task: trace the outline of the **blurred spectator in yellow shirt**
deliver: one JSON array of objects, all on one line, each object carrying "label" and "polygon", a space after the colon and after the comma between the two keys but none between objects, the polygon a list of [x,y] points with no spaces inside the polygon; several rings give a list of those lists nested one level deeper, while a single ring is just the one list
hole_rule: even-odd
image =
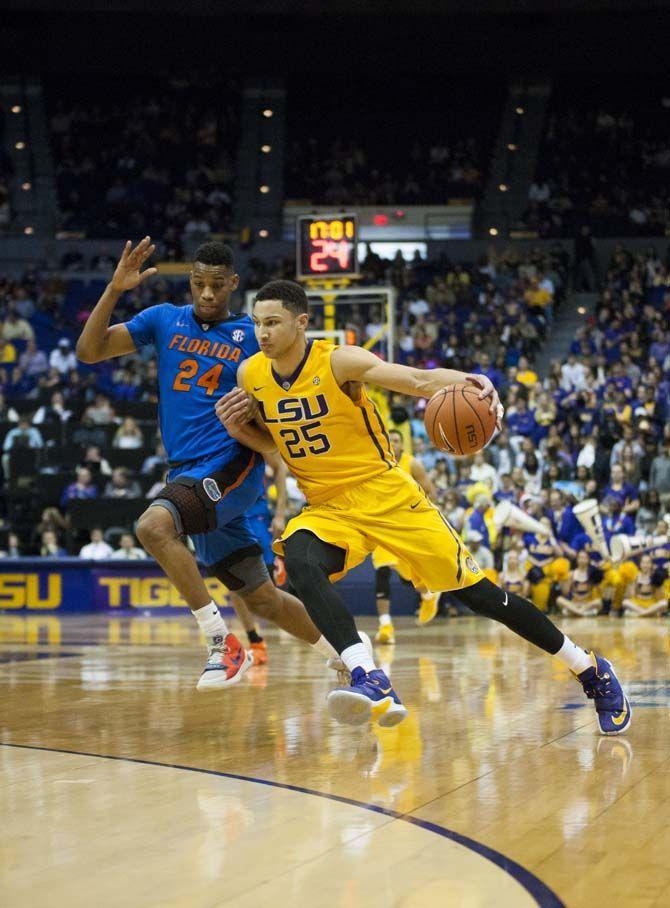
[{"label": "blurred spectator in yellow shirt", "polygon": [[519,359],[515,380],[527,387],[533,387],[538,381],[537,373],[533,371],[530,367],[528,360],[525,356],[521,356]]},{"label": "blurred spectator in yellow shirt", "polygon": [[9,341],[4,340],[0,331],[0,364],[11,364],[16,362],[17,358],[17,354],[15,346]]},{"label": "blurred spectator in yellow shirt", "polygon": [[524,294],[524,299],[529,308],[545,315],[549,323],[553,318],[553,312],[552,305],[553,299],[552,295],[546,286],[541,286],[538,278],[533,278]]},{"label": "blurred spectator in yellow shirt", "polygon": [[28,341],[34,339],[34,331],[31,325],[26,319],[19,317],[16,311],[10,308],[7,314],[3,327],[2,332],[4,339],[8,341],[19,340]]}]

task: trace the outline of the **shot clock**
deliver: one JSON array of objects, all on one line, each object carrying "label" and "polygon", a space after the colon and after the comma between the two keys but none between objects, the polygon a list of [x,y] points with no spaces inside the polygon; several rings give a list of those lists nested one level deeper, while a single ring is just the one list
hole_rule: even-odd
[{"label": "shot clock", "polygon": [[358,275],[359,271],[357,251],[358,235],[357,215],[352,214],[335,214],[331,215],[308,215],[298,217],[296,229],[297,252],[296,257],[296,269],[298,279],[338,278],[349,278]]}]

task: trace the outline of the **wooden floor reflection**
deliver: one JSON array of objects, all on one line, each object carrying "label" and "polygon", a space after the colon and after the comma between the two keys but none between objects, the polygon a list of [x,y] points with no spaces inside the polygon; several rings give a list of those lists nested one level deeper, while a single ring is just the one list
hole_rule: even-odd
[{"label": "wooden floor reflection", "polygon": [[198,635],[189,619],[10,617],[0,615],[0,816],[0,904],[9,908],[100,906],[207,908],[221,905],[396,906],[497,906],[553,905],[646,908],[670,905],[670,688],[668,623],[664,621],[588,619],[565,624],[573,637],[607,654],[627,684],[635,712],[630,733],[624,738],[598,737],[592,709],[567,671],[497,626],[470,618],[420,629],[399,621],[396,646],[380,654],[410,710],[409,720],[393,729],[344,729],[330,722],[323,701],[334,680],[314,653],[282,635],[269,633],[270,666],[253,669],[241,685],[224,694],[197,695],[194,688],[204,657]]}]

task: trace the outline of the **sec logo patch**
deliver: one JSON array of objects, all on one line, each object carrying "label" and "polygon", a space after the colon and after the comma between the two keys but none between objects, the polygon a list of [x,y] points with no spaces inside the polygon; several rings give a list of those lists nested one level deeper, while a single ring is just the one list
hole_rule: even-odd
[{"label": "sec logo patch", "polygon": [[232,338],[235,343],[240,343],[244,340],[245,336],[245,331],[241,329],[235,329],[232,333]]},{"label": "sec logo patch", "polygon": [[472,557],[468,555],[466,558],[466,565],[469,571],[475,574],[479,573],[480,569]]}]

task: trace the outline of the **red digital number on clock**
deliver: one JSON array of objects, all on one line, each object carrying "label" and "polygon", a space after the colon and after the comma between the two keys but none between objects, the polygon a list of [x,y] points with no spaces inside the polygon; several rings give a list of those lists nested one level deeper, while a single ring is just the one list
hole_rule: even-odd
[{"label": "red digital number on clock", "polygon": [[329,270],[325,260],[330,258],[338,261],[339,265],[342,270],[347,270],[350,265],[350,244],[345,241],[335,241],[329,240],[317,239],[312,241],[312,248],[316,251],[312,251],[310,255],[310,270],[316,272],[325,272]]}]

